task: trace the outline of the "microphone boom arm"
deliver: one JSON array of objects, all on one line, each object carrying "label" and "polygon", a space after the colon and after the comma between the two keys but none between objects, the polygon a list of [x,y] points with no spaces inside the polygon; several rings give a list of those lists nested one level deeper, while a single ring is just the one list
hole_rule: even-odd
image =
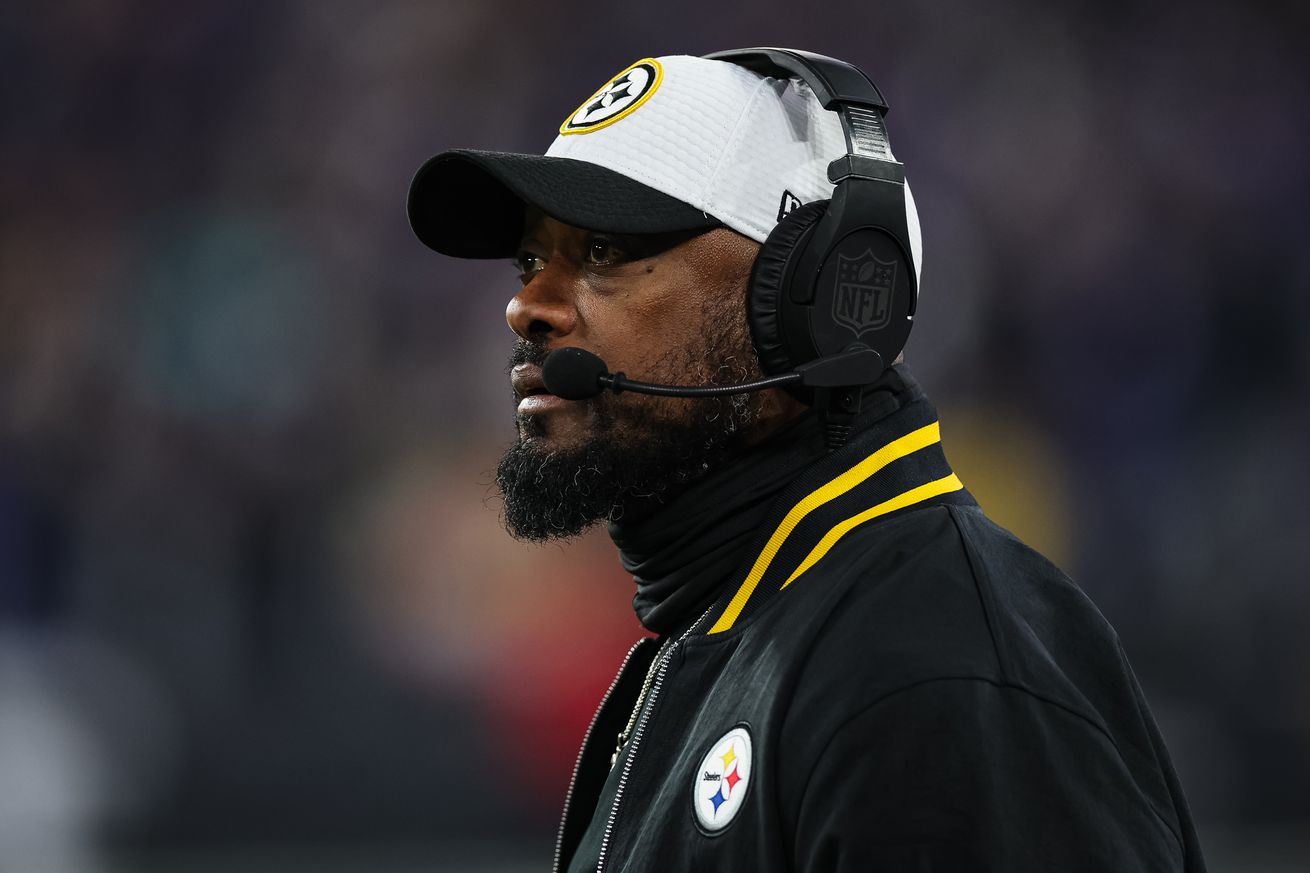
[{"label": "microphone boom arm", "polygon": [[603,374],[598,377],[599,385],[617,394],[625,391],[660,396],[683,397],[717,397],[746,393],[767,388],[800,382],[802,378],[801,373],[793,372],[745,383],[724,385],[688,386],[677,386],[656,384],[627,379],[622,372],[611,374]]},{"label": "microphone boom arm", "polygon": [[722,385],[684,386],[657,384],[628,379],[622,372],[610,374],[601,359],[589,351],[575,347],[560,348],[547,355],[542,365],[543,379],[548,391],[566,399],[581,400],[596,396],[605,390],[674,397],[716,397],[733,395],[792,384],[819,389],[847,388],[873,383],[883,371],[883,364],[878,352],[863,345],[853,345],[842,352],[808,362],[789,372],[745,383]]}]

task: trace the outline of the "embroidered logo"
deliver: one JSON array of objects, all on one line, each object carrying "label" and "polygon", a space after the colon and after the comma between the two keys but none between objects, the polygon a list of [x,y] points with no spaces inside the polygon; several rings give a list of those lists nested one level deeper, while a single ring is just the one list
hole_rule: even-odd
[{"label": "embroidered logo", "polygon": [[879,260],[870,249],[853,258],[838,253],[838,273],[833,301],[833,316],[837,323],[851,330],[857,337],[866,331],[884,327],[890,322],[892,292],[895,282],[898,262]]},{"label": "embroidered logo", "polygon": [[743,726],[733,728],[713,745],[703,759],[694,775],[693,804],[698,822],[706,831],[713,833],[721,830],[729,824],[741,808],[751,780],[752,768],[752,742],[748,730]]},{"label": "embroidered logo", "polygon": [[640,107],[657,89],[663,78],[663,67],[655,58],[647,58],[637,62],[621,72],[588,99],[571,115],[564,121],[559,130],[562,135],[589,133],[615,123]]},{"label": "embroidered logo", "polygon": [[788,190],[784,189],[779,206],[777,217],[777,221],[781,221],[785,216],[801,206],[803,204],[798,197]]}]

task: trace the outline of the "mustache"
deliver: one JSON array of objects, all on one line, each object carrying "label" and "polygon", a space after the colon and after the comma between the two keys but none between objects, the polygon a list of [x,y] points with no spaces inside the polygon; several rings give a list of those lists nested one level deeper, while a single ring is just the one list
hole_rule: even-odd
[{"label": "mustache", "polygon": [[518,338],[513,346],[506,369],[507,373],[515,366],[521,364],[532,364],[541,365],[544,361],[548,351],[544,344]]}]

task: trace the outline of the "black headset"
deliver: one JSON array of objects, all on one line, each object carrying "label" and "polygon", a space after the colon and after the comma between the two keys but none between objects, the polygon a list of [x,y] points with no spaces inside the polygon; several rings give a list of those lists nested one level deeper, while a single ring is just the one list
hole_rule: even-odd
[{"label": "black headset", "polygon": [[748,295],[748,318],[755,348],[766,374],[787,373],[827,359],[852,363],[826,380],[828,388],[789,388],[797,397],[818,407],[828,420],[830,443],[843,443],[860,402],[861,389],[890,367],[903,349],[911,329],[917,302],[917,279],[906,215],[906,192],[903,165],[892,158],[883,118],[889,108],[876,86],[856,66],[826,56],[784,48],[749,48],[711,53],[704,58],[732,63],[763,75],[781,79],[798,78],[809,86],[825,110],[839,114],[848,152],[828,165],[828,178],[835,186],[831,199],[800,205],[783,215],[764,242],[753,267]]}]

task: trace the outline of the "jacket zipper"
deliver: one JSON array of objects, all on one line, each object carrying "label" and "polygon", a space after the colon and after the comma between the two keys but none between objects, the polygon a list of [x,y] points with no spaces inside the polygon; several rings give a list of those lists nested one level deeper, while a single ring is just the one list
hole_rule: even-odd
[{"label": "jacket zipper", "polygon": [[641,713],[628,745],[628,749],[612,806],[607,819],[598,856],[596,873],[602,873],[604,867],[618,812],[625,790],[632,766],[647,724],[654,707],[672,656],[678,647],[704,619],[714,607],[710,606],[677,640],[667,647],[666,651],[657,656],[658,667],[644,704],[645,711]]},{"label": "jacket zipper", "polygon": [[636,651],[648,638],[643,638],[632,645],[623,660],[615,676],[600,701],[585,733],[572,772],[565,798],[562,816],[557,835],[552,868],[552,873],[560,873],[560,863],[565,825],[568,819],[576,781],[584,755],[597,722],[601,713],[626,669],[629,662]]}]

